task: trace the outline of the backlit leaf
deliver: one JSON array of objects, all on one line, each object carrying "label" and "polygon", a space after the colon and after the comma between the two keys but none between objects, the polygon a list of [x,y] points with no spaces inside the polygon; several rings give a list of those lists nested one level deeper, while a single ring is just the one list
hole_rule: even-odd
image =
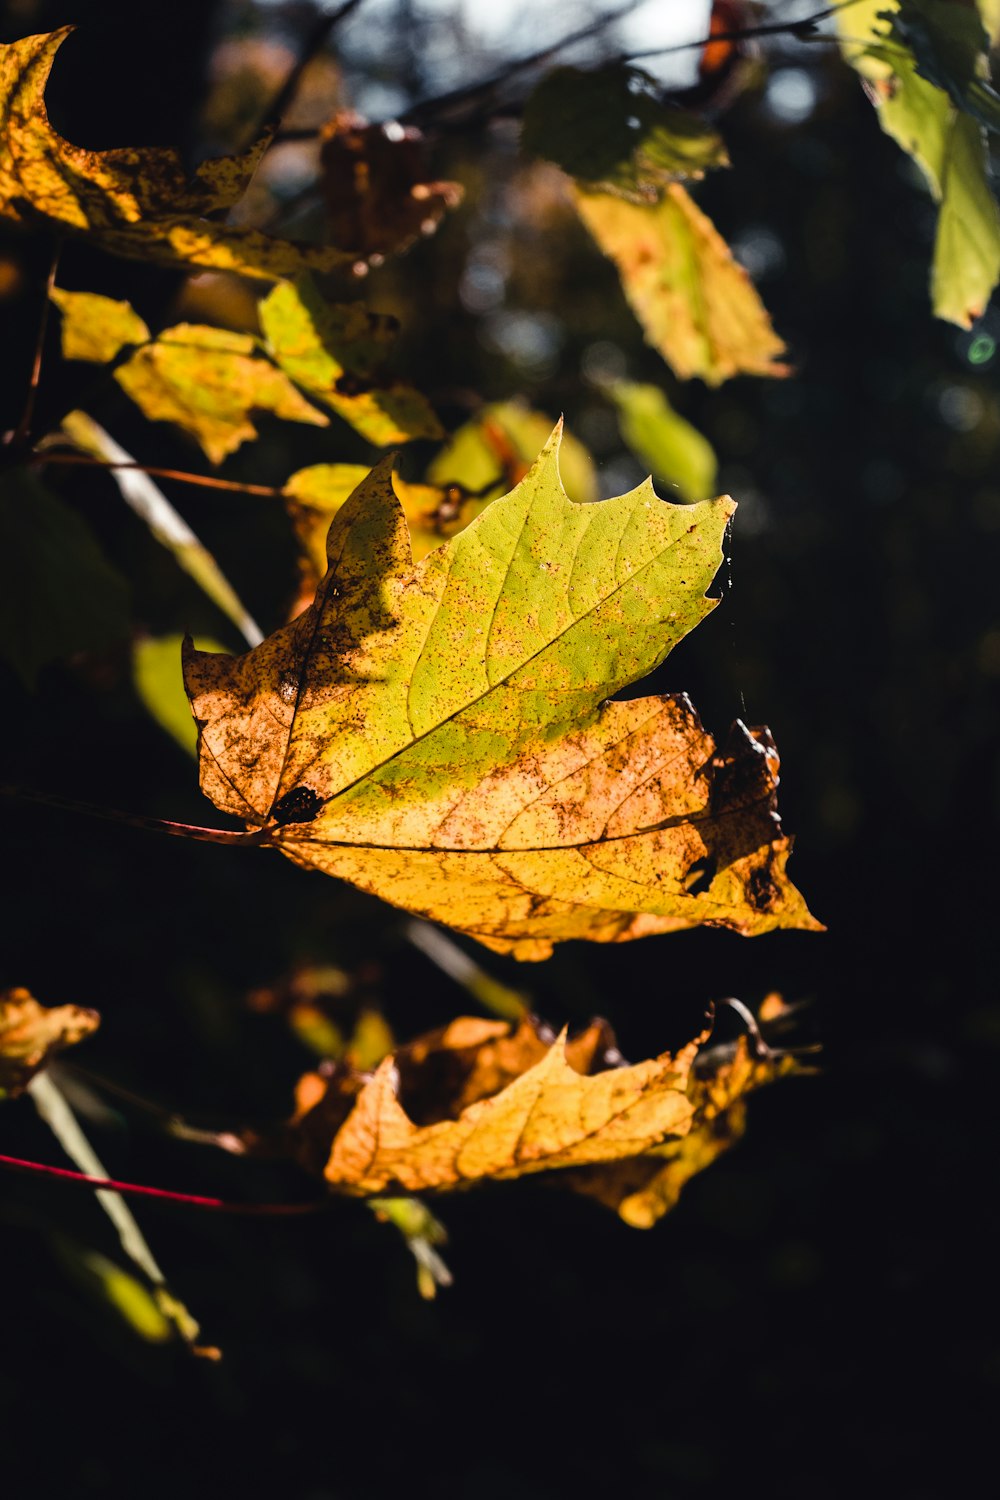
[{"label": "backlit leaf", "polygon": [[[844,54],[864,79],[877,106],[881,127],[918,163],[940,208],[930,282],[934,314],[967,329],[983,313],[1000,276],[1000,214],[990,182],[988,156],[982,129],[976,118],[957,107],[946,90],[933,81],[892,26],[901,16],[897,0],[871,0],[864,6],[852,7],[838,18]],[[966,12],[975,27],[979,28],[973,12]]]},{"label": "backlit leaf", "polygon": [[[350,464],[318,464],[291,475],[284,488],[294,525],[317,577],[321,579],[327,568],[326,539],[332,519],[357,487],[370,473],[369,466]],[[434,485],[408,483],[393,473],[393,485],[407,520],[415,560],[420,561],[428,552],[459,531],[481,511],[485,502],[452,495],[445,489]]]},{"label": "backlit leaf", "polygon": [[96,1011],[72,1005],[45,1007],[35,1000],[27,989],[16,987],[0,992],[0,1098],[13,1097],[22,1092],[54,1053],[79,1043],[96,1030],[100,1019]]},{"label": "backlit leaf", "polygon": [[418,438],[441,438],[442,429],[426,398],[417,389],[391,375],[385,366],[399,330],[395,318],[371,313],[362,303],[332,304],[325,301],[311,281],[303,279],[277,286],[260,305],[260,321],[270,354],[292,380],[343,418],[374,446],[387,446]]},{"label": "backlit leaf", "polygon": [[[427,480],[446,489],[455,486],[481,500],[492,499],[510,490],[526,475],[551,434],[554,424],[550,416],[515,400],[487,405],[452,435],[428,468]],[[569,497],[582,504],[598,499],[597,477],[591,455],[574,435],[564,431],[559,454],[561,479]],[[474,518],[475,510],[466,519]]]},{"label": "backlit leaf", "polygon": [[668,1053],[634,1066],[601,1065],[613,1041],[605,1022],[596,1022],[574,1041],[542,1032],[530,1017],[517,1026],[465,1017],[386,1058],[368,1081],[358,1075],[306,1076],[299,1085],[298,1110],[290,1132],[305,1166],[321,1172],[334,1190],[365,1196],[401,1189],[407,1192],[440,1191],[540,1172],[631,1157],[690,1130],[694,1111],[686,1089],[702,1035],[674,1056]]},{"label": "backlit leaf", "polygon": [[654,476],[676,486],[685,501],[697,501],[710,496],[716,487],[717,461],[712,447],[700,432],[675,411],[659,387],[618,380],[607,387],[607,393],[617,408],[622,437],[632,452]]},{"label": "backlit leaf", "polygon": [[[252,335],[202,325],[178,324],[144,343],[115,371],[115,379],[150,420],[172,422],[195,439],[212,462],[218,463],[258,433],[250,416],[253,411],[267,411],[280,418],[325,426],[329,419],[303,398],[285,374],[260,353]],[[113,358],[128,338],[112,349],[113,341],[142,323],[137,317],[131,326],[124,304],[93,294],[56,291],[53,295],[63,314],[63,351],[67,358]]]},{"label": "backlit leaf", "polygon": [[307,268],[328,272],[351,262],[343,252],[326,246],[294,244],[208,216],[232,207],[242,195],[271,139],[266,132],[242,155],[204,161],[189,179],[178,151],[171,148],[125,148],[96,152],[72,145],[51,127],[43,97],[55,54],[73,28],[66,27],[0,47],[0,214],[23,222],[46,218],[63,229],[85,233],[90,241],[117,255],[172,264],[189,264],[269,278],[293,275]]},{"label": "backlit leaf", "polygon": [[[184,688],[181,658],[183,638],[180,634],[155,638],[146,637],[136,641],[133,650],[133,680],[137,694],[152,717],[185,751],[194,756],[197,746],[197,729],[192,719]],[[197,637],[197,649],[207,652],[222,652],[226,649],[213,639],[206,637]]]},{"label": "backlit leaf", "polygon": [[670,184],[659,203],[636,205],[605,194],[575,190],[575,200],[582,218],[602,251],[616,263],[626,296],[649,342],[683,380],[697,375],[712,387],[740,373],[770,376],[788,375],[788,366],[776,362],[785,350],[746,271],[736,262],[724,240],[680,184]]},{"label": "backlit leaf", "polygon": [[200,728],[201,787],[220,809],[242,818],[295,862],[344,878],[392,902],[525,958],[545,958],[554,941],[575,937],[611,942],[710,922],[747,934],[816,924],[783,872],[789,848],[775,816],[777,758],[766,732],[738,728],[718,749],[683,696],[607,701],[657,664],[715,605],[704,595],[721,562],[721,538],[734,508],[728,499],[674,507],[659,500],[648,483],[620,498],[582,507],[568,500],[558,477],[557,432],[521,485],[415,567],[387,461],[374,470],[337,513],[328,538],[329,570],[309,610],[242,658],[187,652],[186,684]]},{"label": "backlit leaf", "polygon": [[655,81],[642,70],[620,62],[587,71],[571,67],[558,68],[547,74],[527,101],[523,115],[522,146],[526,152],[552,160],[587,189],[615,194],[636,203],[656,201],[665,186],[680,177],[699,178],[706,169],[729,165],[725,147],[718,133],[694,114],[662,103],[655,95]]}]

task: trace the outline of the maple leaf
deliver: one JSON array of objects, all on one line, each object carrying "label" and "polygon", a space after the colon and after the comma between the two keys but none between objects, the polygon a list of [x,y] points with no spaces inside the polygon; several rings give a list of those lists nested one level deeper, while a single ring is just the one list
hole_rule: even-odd
[{"label": "maple leaf", "polygon": [[51,127],[43,98],[55,54],[74,28],[67,26],[50,33],[31,36],[0,48],[0,214],[22,222],[42,217],[67,230],[86,233],[90,241],[117,255],[172,264],[191,264],[271,279],[310,268],[327,272],[347,265],[352,257],[326,246],[297,244],[207,217],[233,207],[243,193],[272,137],[267,131],[242,155],[206,160],[189,179],[178,152],[171,148],[123,148],[96,152],[72,145]]},{"label": "maple leaf", "polygon": [[657,204],[634,204],[601,192],[573,191],[578,211],[603,253],[615,262],[627,298],[649,341],[682,380],[698,375],[712,387],[740,373],[779,377],[789,374],[789,366],[774,362],[786,351],[746,271],[737,262],[712,223],[680,184],[670,183]]},{"label": "maple leaf", "polygon": [[533,1018],[525,1018],[515,1030],[507,1024],[464,1017],[385,1058],[370,1078],[354,1073],[310,1074],[300,1081],[289,1140],[304,1166],[321,1171],[333,1189],[363,1197],[399,1188],[407,1192],[439,1191],[544,1171],[627,1158],[690,1129],[694,1111],[686,1090],[691,1068],[707,1031],[675,1055],[668,1053],[633,1066],[622,1065],[607,1024],[597,1020],[575,1041],[543,1032]]},{"label": "maple leaf", "polygon": [[339,110],[321,131],[320,162],[330,235],[335,244],[365,257],[379,257],[408,248],[416,239],[434,232],[446,212],[461,203],[462,187],[456,182],[428,180],[424,159],[424,137],[418,129],[393,122],[373,125],[352,110]]},{"label": "maple leaf", "polygon": [[17,1096],[26,1088],[31,1079],[48,1061],[53,1054],[83,1040],[97,1029],[100,1020],[97,1012],[72,1005],[45,1007],[35,1000],[27,989],[15,986],[0,993],[0,1098]]},{"label": "maple leaf", "polygon": [[136,345],[135,352],[114,371],[115,379],[150,421],[170,421],[196,439],[211,462],[218,463],[258,433],[249,414],[255,410],[272,412],[275,416],[314,425],[328,425],[328,418],[302,396],[285,374],[259,353],[253,335],[203,325],[179,324],[154,336],[128,303],[85,292],[70,292],[55,287],[51,297],[62,313],[62,347],[65,358],[108,362],[129,345]]},{"label": "maple leaf", "polygon": [[716,604],[704,595],[721,562],[721,537],[735,506],[728,498],[677,507],[658,500],[649,481],[622,497],[585,506],[573,503],[560,486],[557,430],[525,479],[460,533],[413,567],[405,519],[393,492],[388,460],[374,469],[336,515],[328,539],[329,569],[309,609],[242,658],[186,651],[185,681],[199,727],[201,786],[218,808],[241,818],[282,853],[523,958],[546,958],[554,941],[577,937],[611,942],[708,923],[751,935],[781,927],[818,927],[784,873],[789,847],[773,810],[778,761],[766,733],[740,727],[719,751],[682,695],[609,703],[609,697],[652,669]]}]

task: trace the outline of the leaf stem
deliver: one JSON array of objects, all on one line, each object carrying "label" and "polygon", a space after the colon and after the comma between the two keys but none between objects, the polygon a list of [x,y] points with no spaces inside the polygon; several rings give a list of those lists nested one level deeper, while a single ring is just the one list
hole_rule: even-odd
[{"label": "leaf stem", "polygon": [[144,829],[193,840],[240,847],[257,847],[267,842],[269,835],[267,829],[244,831],[215,829],[111,809],[54,794],[16,786],[1,785],[0,795],[24,801],[36,802],[64,810]]},{"label": "leaf stem", "polygon": [[158,466],[148,466],[133,462],[106,462],[84,454],[43,451],[33,453],[28,461],[34,465],[54,463],[58,464],[79,465],[110,470],[137,470],[154,477],[164,478],[197,486],[230,492],[273,498],[282,498],[285,492],[280,488],[237,481],[231,481]]},{"label": "leaf stem", "polygon": [[297,1215],[314,1212],[327,1206],[328,1199],[311,1199],[298,1202],[257,1204],[243,1203],[200,1195],[183,1193],[79,1172],[0,1154],[0,1166],[13,1170],[47,1176],[106,1191],[150,1197],[211,1211],[238,1215],[268,1217]]}]

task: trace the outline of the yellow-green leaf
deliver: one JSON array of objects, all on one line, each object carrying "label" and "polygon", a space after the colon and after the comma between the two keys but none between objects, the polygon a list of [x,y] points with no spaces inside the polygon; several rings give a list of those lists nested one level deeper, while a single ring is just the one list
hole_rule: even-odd
[{"label": "yellow-green leaf", "polygon": [[100,1019],[96,1011],[72,1005],[46,1007],[37,1002],[26,988],[16,987],[0,992],[0,1098],[16,1096],[26,1088],[35,1074],[44,1067],[52,1055],[83,1040],[97,1029]]},{"label": "yellow-green leaf", "polygon": [[675,485],[687,502],[701,500],[711,495],[716,487],[717,463],[715,454],[707,439],[672,407],[661,389],[656,386],[617,380],[606,388],[617,409],[621,433],[626,444],[655,477]]},{"label": "yellow-green leaf", "polygon": [[783,871],[789,848],[774,815],[777,759],[765,731],[738,730],[718,749],[683,696],[612,702],[613,695],[653,668],[715,605],[704,595],[720,564],[722,535],[734,508],[729,499],[675,507],[659,500],[648,483],[618,499],[582,506],[568,500],[559,479],[557,432],[523,482],[414,567],[406,524],[384,461],[338,511],[328,537],[329,569],[308,611],[241,659],[187,652],[185,680],[200,729],[201,787],[220,809],[238,815],[296,863],[325,871],[521,958],[545,958],[554,941],[575,937],[614,942],[708,922],[750,935],[784,926],[817,926]]},{"label": "yellow-green leaf", "polygon": [[179,153],[172,148],[125,148],[96,152],[72,145],[52,129],[43,97],[53,61],[72,26],[0,46],[0,214],[21,221],[46,218],[62,228],[86,234],[90,242],[118,255],[173,264],[188,264],[272,279],[309,269],[328,271],[342,267],[353,258],[328,246],[295,244],[209,217],[233,206],[242,195],[272,137],[268,131],[241,155],[205,161],[189,179]]},{"label": "yellow-green leaf", "polygon": [[[133,650],[133,680],[137,694],[152,717],[182,748],[193,756],[197,747],[197,732],[184,689],[181,656],[183,637],[179,634],[155,638],[146,637],[136,641]],[[203,652],[225,652],[225,647],[209,637],[197,637],[194,644]]]},{"label": "yellow-green leaf", "polygon": [[362,303],[334,304],[326,302],[311,281],[306,278],[277,286],[260,305],[260,322],[271,356],[294,382],[338,414],[375,447],[397,444],[416,438],[439,438],[443,431],[426,398],[413,387],[388,373],[385,366],[398,332],[396,319],[369,312]]},{"label": "yellow-green leaf", "polygon": [[670,184],[659,203],[637,205],[603,193],[574,191],[578,211],[602,251],[615,262],[627,298],[649,341],[682,380],[697,376],[714,386],[740,373],[770,376],[788,375],[788,366],[775,362],[786,352],[746,271],[737,263],[716,228],[679,184]]},{"label": "yellow-green leaf", "polygon": [[250,413],[265,410],[281,418],[323,426],[329,419],[306,400],[285,374],[259,352],[253,336],[204,325],[178,324],[149,340],[148,332],[127,304],[93,294],[60,291],[53,296],[62,313],[63,354],[68,358],[112,359],[124,344],[135,340],[118,336],[141,326],[148,338],[115,372],[115,379],[150,420],[172,422],[197,440],[211,462],[218,463],[258,433]]},{"label": "yellow-green leaf", "polygon": [[[490,500],[508,491],[524,477],[551,434],[554,424],[552,417],[517,401],[489,404],[453,434],[428,468],[427,480],[444,488],[455,486],[481,500]],[[583,444],[570,433],[564,432],[560,448],[560,474],[567,493],[575,502],[588,503],[598,498],[598,485],[593,460]]]},{"label": "yellow-green leaf", "polygon": [[[317,577],[322,577],[327,567],[326,540],[332,519],[357,487],[370,473],[369,466],[349,464],[320,464],[298,471],[289,478],[284,489],[293,523]],[[452,495],[445,489],[434,485],[408,483],[393,473],[393,484],[408,523],[414,559],[419,562],[427,553],[468,524],[482,509],[485,502]]]},{"label": "yellow-green leaf", "polygon": [[838,17],[844,54],[867,83],[870,96],[875,100],[881,126],[921,167],[939,211],[931,278],[932,305],[935,315],[967,329],[982,314],[1000,277],[1000,214],[990,182],[988,157],[983,132],[977,119],[957,108],[946,91],[921,74],[912,52],[890,28],[899,11],[898,0],[868,0],[865,5],[853,6]]},{"label": "yellow-green leaf", "polygon": [[112,361],[124,346],[145,344],[151,337],[148,327],[127,301],[119,301],[97,294],[53,288],[51,298],[62,314],[62,352],[65,359],[104,363]]}]

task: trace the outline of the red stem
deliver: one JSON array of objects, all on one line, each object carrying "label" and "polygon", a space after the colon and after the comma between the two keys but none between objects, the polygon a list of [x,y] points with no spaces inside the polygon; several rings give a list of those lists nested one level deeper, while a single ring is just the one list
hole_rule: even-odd
[{"label": "red stem", "polygon": [[198,1195],[188,1194],[88,1175],[64,1168],[59,1168],[0,1154],[0,1164],[14,1170],[35,1173],[101,1189],[156,1198],[208,1210],[239,1215],[262,1216],[296,1215],[313,1212],[325,1206],[327,1200],[321,1199],[295,1203],[261,1204],[246,1204]]}]

